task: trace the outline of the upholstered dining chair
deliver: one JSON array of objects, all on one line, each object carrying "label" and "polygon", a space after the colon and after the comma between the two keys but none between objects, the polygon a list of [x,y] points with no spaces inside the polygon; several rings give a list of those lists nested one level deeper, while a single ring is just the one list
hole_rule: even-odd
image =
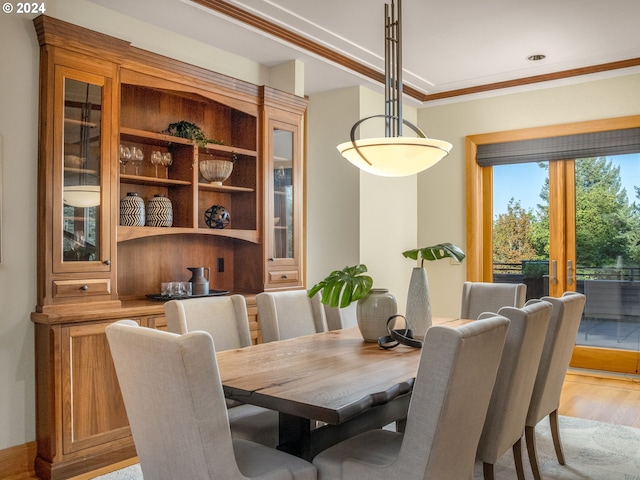
[{"label": "upholstered dining chair", "polygon": [[549,297],[542,297],[542,300],[553,304],[553,310],[534,386],[530,404],[526,420],[525,433],[528,455],[535,480],[542,480],[537,456],[535,427],[544,417],[548,416],[554,446],[558,461],[561,465],[565,464],[558,423],[558,410],[562,388],[571,357],[586,300],[585,295],[574,292],[565,292],[561,298]]},{"label": "upholstered dining chair", "polygon": [[[208,332],[214,340],[217,351],[246,347],[251,344],[246,301],[243,295],[232,295],[228,296],[217,296],[179,300],[173,300],[165,303],[164,307],[168,330],[173,333],[183,334],[193,331],[199,330]],[[231,429],[232,437],[258,442],[270,447],[276,447],[278,443],[279,416],[276,411],[227,399],[228,413]]]},{"label": "upholstered dining chair", "polygon": [[107,326],[106,333],[144,478],[155,479],[218,479],[223,480],[253,478],[277,479],[286,478],[313,480],[317,476],[315,468],[308,462],[263,445],[231,437],[227,411],[212,338],[207,332],[195,331],[181,335],[139,326],[133,321],[124,320]]},{"label": "upholstered dining chair", "polygon": [[261,328],[262,338],[264,343],[317,333],[328,331],[324,309],[318,294],[309,299],[307,290],[290,290],[292,291],[264,292],[255,295],[258,309],[258,320]]},{"label": "upholstered dining chair", "polygon": [[526,301],[526,284],[520,284],[496,283],[482,282],[464,282],[462,292],[461,311],[460,318],[465,319],[477,319],[480,314],[484,312],[496,313],[501,308],[505,306],[510,306],[518,308],[522,307]]},{"label": "upholstered dining chair", "polygon": [[357,326],[357,315],[356,317],[357,302],[353,302],[348,306],[343,308],[324,305],[325,314],[328,330],[335,330]]},{"label": "upholstered dining chair", "polygon": [[181,334],[196,330],[207,331],[214,339],[217,351],[243,347],[251,345],[246,301],[243,295],[230,295],[195,298],[184,300],[172,300],[164,304],[164,308],[168,331]]},{"label": "upholstered dining chair", "polygon": [[349,479],[386,480],[391,478],[406,480],[428,479],[439,480],[464,480],[472,478],[476,451],[502,351],[509,321],[504,317],[496,315],[480,322],[471,322],[458,328],[434,326],[429,329],[425,337],[419,365],[410,403],[405,433],[382,429],[372,430],[347,439],[318,454],[312,461],[318,469],[319,479],[326,480]]},{"label": "upholstered dining chair", "polygon": [[[477,452],[477,459],[483,462],[484,480],[494,480],[494,466],[498,459],[512,448],[518,480],[525,480],[522,457],[522,441],[528,409],[552,311],[552,306],[549,302],[539,301],[527,305],[520,309],[513,307],[503,307],[497,313],[509,319],[510,323],[503,351]],[[490,314],[481,314],[477,321],[482,322],[483,317]]]}]

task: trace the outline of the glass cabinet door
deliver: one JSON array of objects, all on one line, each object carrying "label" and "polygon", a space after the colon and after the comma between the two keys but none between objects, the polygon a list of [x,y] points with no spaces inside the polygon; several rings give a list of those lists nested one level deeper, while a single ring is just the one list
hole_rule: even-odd
[{"label": "glass cabinet door", "polygon": [[295,258],[294,245],[294,194],[293,175],[294,135],[292,131],[275,128],[273,132],[273,200],[273,249],[271,254],[274,259],[291,259]]},{"label": "glass cabinet door", "polygon": [[268,173],[269,190],[267,224],[267,275],[266,282],[267,288],[294,288],[302,285],[301,258],[303,248],[302,225],[303,198],[302,193],[302,160],[300,150],[299,126],[295,123],[297,118],[283,116],[282,120],[272,115],[268,122],[268,150],[269,154]]},{"label": "glass cabinet door", "polygon": [[59,140],[59,146],[55,150],[61,154],[54,163],[61,175],[54,189],[54,199],[61,199],[59,207],[55,207],[54,229],[61,227],[58,243],[54,238],[54,269],[60,272],[90,270],[108,270],[110,264],[107,239],[108,221],[105,214],[108,200],[105,190],[108,179],[108,123],[105,119],[105,99],[110,86],[103,77],[84,74],[73,75],[60,67],[56,80],[56,88],[62,92],[57,118],[62,119],[56,130],[55,140]]}]

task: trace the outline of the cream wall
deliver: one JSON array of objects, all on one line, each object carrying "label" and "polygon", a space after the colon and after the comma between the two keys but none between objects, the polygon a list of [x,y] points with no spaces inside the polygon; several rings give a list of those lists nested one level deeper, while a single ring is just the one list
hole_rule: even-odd
[{"label": "cream wall", "polygon": [[[464,138],[468,135],[538,126],[551,125],[640,114],[640,74],[630,74],[614,78],[594,80],[572,85],[541,89],[524,93],[515,93],[481,99],[423,108],[418,113],[419,124],[430,137],[446,140],[453,144],[453,150],[449,156],[431,169],[418,175],[418,237],[420,246],[449,241],[465,248],[465,179]],[[458,316],[462,283],[465,279],[465,262],[460,266],[453,266],[446,259],[436,262],[427,262],[432,304],[434,315]]]},{"label": "cream wall", "polygon": [[[401,255],[402,251],[416,247],[417,233],[417,177],[393,178],[375,176],[359,170],[341,157],[335,146],[349,139],[350,129],[358,119],[384,112],[384,96],[362,86],[310,95],[308,114],[308,146],[307,233],[308,238],[307,259],[307,285],[312,286],[333,270],[364,262],[374,280],[374,288],[387,288],[396,296],[399,313],[404,313],[409,280],[414,263]],[[361,124],[358,138],[384,136],[384,124],[375,120]],[[404,118],[416,122],[416,109],[405,106]]]},{"label": "cream wall", "polygon": [[307,113],[307,182],[306,195],[307,217],[307,285],[312,286],[334,270],[359,263],[360,259],[360,197],[359,170],[343,160],[335,146],[344,141],[352,125],[359,118],[359,89],[355,87],[310,95]]},{"label": "cream wall", "polygon": [[0,449],[34,440],[35,427],[34,406],[35,399],[34,378],[33,327],[29,316],[36,303],[36,179],[38,94],[38,63],[36,38],[30,20],[2,14],[0,18],[0,57],[3,66],[0,78],[0,157],[2,182],[0,186],[2,262],[0,266]]}]

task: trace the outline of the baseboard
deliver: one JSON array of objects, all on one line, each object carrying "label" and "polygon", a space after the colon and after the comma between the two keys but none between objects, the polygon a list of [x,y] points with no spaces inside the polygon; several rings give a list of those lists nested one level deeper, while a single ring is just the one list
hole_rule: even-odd
[{"label": "baseboard", "polygon": [[14,477],[25,476],[26,479],[34,470],[34,462],[36,455],[36,441],[25,444],[12,447],[0,451],[0,480],[10,479]]}]

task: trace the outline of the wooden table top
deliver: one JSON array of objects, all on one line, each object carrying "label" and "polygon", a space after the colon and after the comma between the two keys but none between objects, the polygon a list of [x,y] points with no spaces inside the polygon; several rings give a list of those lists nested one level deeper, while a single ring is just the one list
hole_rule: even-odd
[{"label": "wooden table top", "polygon": [[[217,357],[225,394],[230,398],[304,418],[317,420],[332,424],[338,424],[356,416],[372,406],[385,403],[398,396],[411,391],[417,371],[421,350],[402,345],[390,350],[383,350],[376,343],[364,342],[358,329],[354,327],[237,349],[218,352]],[[467,321],[450,319],[434,319],[434,323],[456,327]]]}]

